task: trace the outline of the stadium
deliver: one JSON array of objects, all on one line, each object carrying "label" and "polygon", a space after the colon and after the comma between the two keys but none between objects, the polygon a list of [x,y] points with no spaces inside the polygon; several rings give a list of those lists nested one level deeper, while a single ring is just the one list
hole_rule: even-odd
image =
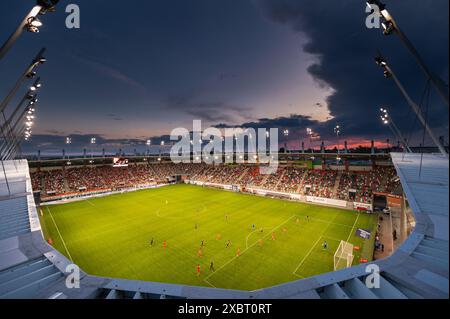
[{"label": "stadium", "polygon": [[[340,145],[341,126],[332,127],[338,142],[313,144],[322,138],[308,127],[309,149],[303,142],[294,147],[288,147],[289,140],[275,151],[253,152],[234,145],[229,151],[205,152],[212,140],[205,138],[199,141],[199,152],[195,152],[195,133],[188,131],[188,140],[194,147],[181,155],[184,161],[174,162],[173,143],[161,139],[150,152],[152,142],[144,138],[134,151],[96,146],[99,138],[94,135],[78,150],[71,146],[73,137],[65,137],[64,150],[45,154],[41,149],[25,154],[20,147],[31,139],[37,98],[32,93],[40,88],[39,77],[8,119],[3,111],[24,81],[30,81],[29,73],[45,61],[41,50],[17,86],[2,103],[2,132],[0,188],[0,299],[431,299],[449,299],[448,178],[449,172],[448,147],[430,131],[426,116],[422,127],[433,143],[432,147],[411,147],[384,108],[380,109],[382,122],[392,129],[398,145],[371,140],[366,147],[351,148],[346,140]],[[38,1],[38,9],[51,13],[59,1]],[[397,80],[393,72],[382,57],[377,57],[377,64]],[[35,22],[36,12],[26,17],[28,28],[38,28],[42,25]],[[272,162],[278,166],[270,175],[263,172]],[[279,135],[287,139],[293,133],[285,128]],[[11,45],[7,43],[0,51],[0,60]],[[420,123],[422,111],[414,108]],[[254,137],[246,131],[247,143]]]}]

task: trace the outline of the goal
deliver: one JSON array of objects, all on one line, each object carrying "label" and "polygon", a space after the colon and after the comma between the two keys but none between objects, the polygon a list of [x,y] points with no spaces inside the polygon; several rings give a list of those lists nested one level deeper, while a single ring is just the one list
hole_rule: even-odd
[{"label": "goal", "polygon": [[353,244],[341,240],[339,245],[334,255],[334,270],[337,270],[351,267],[354,258],[353,251]]}]

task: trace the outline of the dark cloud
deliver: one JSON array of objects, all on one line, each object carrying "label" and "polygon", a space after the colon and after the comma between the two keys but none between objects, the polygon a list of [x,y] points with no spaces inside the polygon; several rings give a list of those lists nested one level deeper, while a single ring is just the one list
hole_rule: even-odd
[{"label": "dark cloud", "polygon": [[[401,44],[396,36],[385,37],[380,30],[365,28],[365,1],[357,0],[333,1],[299,0],[256,0],[264,15],[271,20],[289,27],[298,32],[304,33],[309,39],[308,43],[304,46],[304,50],[319,57],[318,62],[310,66],[308,72],[319,82],[329,86],[336,91],[327,100],[333,118],[323,125],[322,130],[329,131],[337,121],[341,125],[346,133],[355,136],[375,137],[387,129],[380,125],[378,111],[380,106],[389,106],[392,114],[405,134],[410,130],[417,130],[418,126],[411,129],[411,123],[414,118],[408,106],[392,81],[384,79],[382,72],[374,63],[373,59],[378,49],[382,51],[415,100],[419,102],[426,80],[409,53]],[[409,1],[386,1],[388,9],[434,71],[448,83],[448,0],[421,1],[411,0]],[[436,92],[432,91],[430,102],[429,117],[431,125],[436,128],[448,126],[448,109],[437,96]]]},{"label": "dark cloud", "polygon": [[234,105],[223,101],[209,101],[207,98],[203,97],[205,90],[201,89],[192,89],[183,94],[169,96],[167,99],[167,107],[180,111],[195,117],[195,118],[213,123],[218,122],[231,122],[235,123],[250,118],[252,109],[247,107]]}]

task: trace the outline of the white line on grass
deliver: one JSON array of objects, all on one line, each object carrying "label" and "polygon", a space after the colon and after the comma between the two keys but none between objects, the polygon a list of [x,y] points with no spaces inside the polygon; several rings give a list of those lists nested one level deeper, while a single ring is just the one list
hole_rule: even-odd
[{"label": "white line on grass", "polygon": [[[212,273],[205,278],[204,281],[205,281],[213,275],[215,274],[233,261],[237,258],[239,258],[238,256],[234,256],[234,257],[220,267],[213,273]],[[271,230],[268,234],[263,237],[263,239],[269,236],[274,231],[282,226],[288,222],[294,217],[297,215],[293,215],[285,221]],[[247,251],[258,243],[259,242],[255,242],[255,243],[251,245],[242,251],[241,256]]]},{"label": "white line on grass", "polygon": [[[344,227],[351,228],[352,226],[346,224],[336,223],[332,223],[330,224],[330,222],[325,220],[316,218],[310,217],[310,220],[315,221],[316,221],[328,224],[333,225],[340,226]],[[298,217],[303,217],[305,216],[298,215]]]},{"label": "white line on grass", "polygon": [[211,283],[205,278],[204,281],[208,284],[213,288],[218,288],[215,286]]},{"label": "white line on grass", "polygon": [[46,206],[48,213],[49,213],[52,220],[61,239],[64,247],[65,247],[66,252],[67,252],[70,259],[73,262],[72,256],[71,256],[69,251],[63,238],[58,227],[54,218],[51,212],[48,207],[49,206]]},{"label": "white line on grass", "polygon": [[358,220],[361,213],[358,213],[357,218],[356,218],[351,230],[349,236],[347,238],[346,242],[348,242],[350,238],[353,233],[353,229],[354,229],[356,225]]},{"label": "white line on grass", "polygon": [[317,240],[307,254],[302,260],[299,264],[295,269],[293,273],[295,275],[298,270],[303,264],[307,258],[311,253],[317,244],[322,238],[325,233],[336,218],[338,215],[336,214],[334,218],[327,223],[329,224],[325,228],[320,235],[319,239]]},{"label": "white line on grass", "polygon": [[95,207],[96,205],[92,203],[87,199],[85,201],[90,204],[90,205]]},{"label": "white line on grass", "polygon": [[298,275],[296,273],[299,268],[301,267],[304,262],[309,256],[315,247],[319,242],[322,238],[322,236],[321,235],[311,248],[301,261],[296,268],[293,273],[294,275]]},{"label": "white line on grass", "polygon": [[246,240],[246,248],[248,248],[248,241],[250,236],[254,233],[261,230],[261,229],[265,230],[266,229],[271,229],[271,227],[265,227],[258,229],[251,232],[247,235]]}]

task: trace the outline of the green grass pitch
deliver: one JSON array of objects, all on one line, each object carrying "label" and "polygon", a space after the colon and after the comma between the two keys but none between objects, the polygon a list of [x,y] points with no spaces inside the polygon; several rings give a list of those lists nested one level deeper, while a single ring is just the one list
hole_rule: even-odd
[{"label": "green grass pitch", "polygon": [[[333,271],[333,256],[341,239],[361,247],[355,253],[354,264],[358,264],[361,257],[371,260],[373,249],[373,239],[367,240],[355,236],[356,229],[360,228],[375,231],[377,217],[373,215],[319,206],[310,205],[188,185],[177,185],[156,189],[138,191],[58,205],[42,206],[41,222],[45,238],[51,238],[54,247],[90,274],[108,277],[245,290],[255,290],[327,272]],[[321,247],[325,240],[328,244],[328,250]],[[205,244],[199,257],[201,241]],[[197,264],[200,264],[200,275],[197,275]],[[210,270],[211,260],[214,264],[214,270]],[[232,244],[226,249],[228,239]],[[165,240],[168,247],[162,247]],[[153,237],[154,245],[149,244]]]}]

